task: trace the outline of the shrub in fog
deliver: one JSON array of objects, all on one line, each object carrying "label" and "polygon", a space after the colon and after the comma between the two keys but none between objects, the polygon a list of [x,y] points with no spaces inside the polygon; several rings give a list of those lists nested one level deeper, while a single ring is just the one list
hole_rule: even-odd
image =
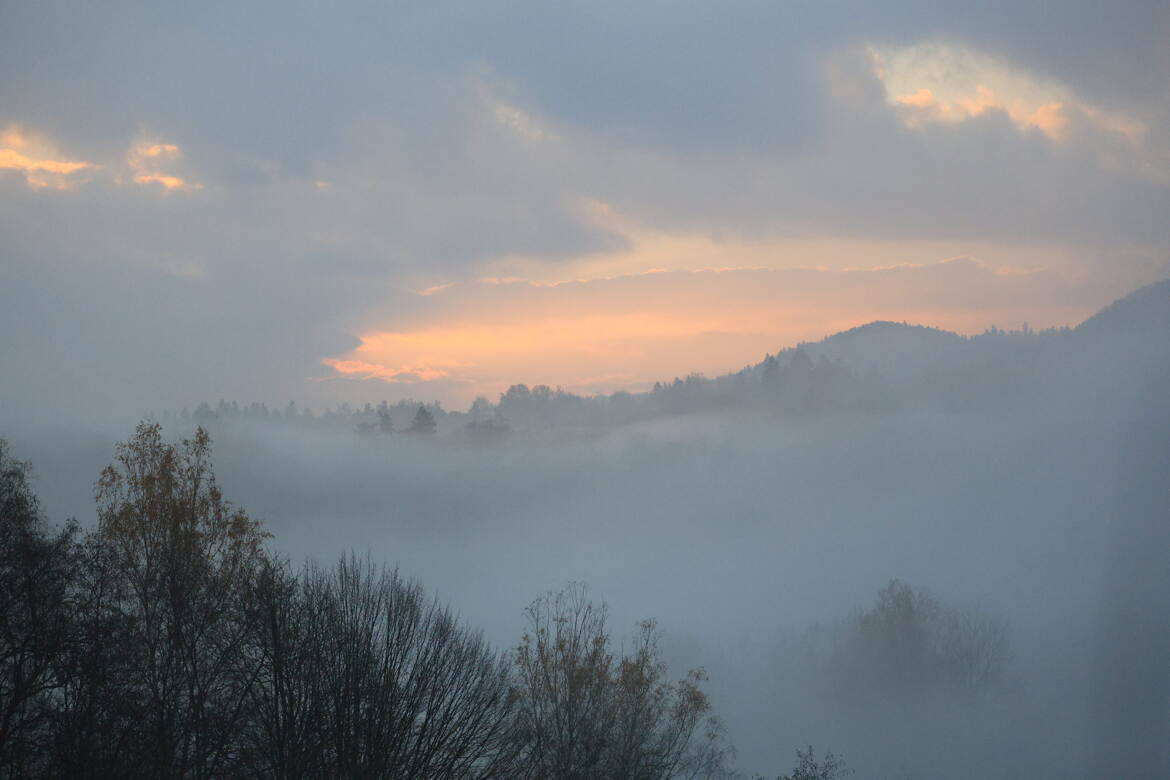
[{"label": "shrub in fog", "polygon": [[873,606],[856,613],[834,630],[829,672],[852,688],[905,688],[942,683],[968,687],[980,687],[1002,681],[1010,656],[1009,637],[1006,622],[975,607],[955,607],[944,604],[924,591],[894,578],[882,588]]}]

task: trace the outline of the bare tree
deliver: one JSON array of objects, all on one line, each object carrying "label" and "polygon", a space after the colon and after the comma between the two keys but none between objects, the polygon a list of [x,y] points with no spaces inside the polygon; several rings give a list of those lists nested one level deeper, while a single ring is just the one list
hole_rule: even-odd
[{"label": "bare tree", "polygon": [[0,438],[0,777],[23,777],[38,771],[40,759],[48,748],[51,719],[51,697],[59,683],[61,660],[71,637],[72,621],[71,585],[76,557],[74,524],[52,530],[41,516],[36,498],[28,482],[29,465],[9,457],[6,442]]},{"label": "bare tree", "polygon": [[426,598],[420,585],[350,556],[328,570],[309,565],[298,579],[275,569],[265,578],[258,603],[264,615],[257,645],[262,662],[261,684],[255,688],[256,731],[252,759],[259,774],[281,777],[322,777],[483,778],[509,776],[517,748],[513,733],[513,704],[506,661],[492,652],[480,634],[462,626],[449,610]]},{"label": "bare tree", "polygon": [[938,635],[936,641],[936,650],[943,677],[953,683],[968,687],[979,687],[1001,682],[1005,675],[1011,656],[1008,621],[998,616],[989,614],[976,607],[946,609],[939,617]]},{"label": "bare tree", "polygon": [[588,778],[656,778],[721,776],[730,751],[723,745],[720,723],[712,716],[710,702],[699,686],[706,678],[701,670],[692,671],[681,682],[670,684],[657,646],[658,636],[653,620],[641,623],[632,654],[618,658],[610,649],[605,606],[590,603],[586,587],[577,584],[539,598],[528,609],[528,629],[515,652],[519,706],[520,737],[524,741],[523,776],[537,780],[572,780]]},{"label": "bare tree", "polygon": [[210,464],[210,438],[202,428],[178,446],[163,442],[159,425],[142,423],[131,440],[119,445],[115,462],[104,470],[96,486],[99,526],[87,542],[87,584],[83,597],[85,618],[71,682],[64,694],[61,762],[72,762],[73,772],[100,774],[102,766],[159,777],[184,776],[200,778],[222,775],[232,764],[259,667],[246,645],[251,634],[244,602],[265,562],[265,533],[259,524],[223,499]]}]

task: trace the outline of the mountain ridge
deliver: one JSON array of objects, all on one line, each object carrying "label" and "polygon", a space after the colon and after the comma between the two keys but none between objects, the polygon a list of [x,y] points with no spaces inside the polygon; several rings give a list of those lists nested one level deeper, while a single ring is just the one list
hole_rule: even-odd
[{"label": "mountain ridge", "polygon": [[[351,408],[345,403],[315,419],[370,431],[380,425],[380,413],[391,416],[393,430],[404,430],[421,403],[436,417],[440,432],[470,426],[477,436],[494,436],[509,426],[533,429],[619,424],[666,415],[721,411],[771,410],[783,414],[821,414],[836,410],[910,407],[956,409],[1046,404],[1080,395],[1117,396],[1147,365],[1170,365],[1170,279],[1144,286],[1104,307],[1075,327],[1006,331],[993,328],[979,335],[966,336],[932,326],[878,320],[783,349],[737,371],[710,378],[695,373],[655,383],[653,390],[585,396],[544,385],[514,384],[494,402],[481,397],[465,412],[444,410],[440,405],[406,398],[391,406]],[[196,420],[242,418],[291,419],[258,403],[247,407],[221,402],[216,409],[205,403],[191,416]]]}]

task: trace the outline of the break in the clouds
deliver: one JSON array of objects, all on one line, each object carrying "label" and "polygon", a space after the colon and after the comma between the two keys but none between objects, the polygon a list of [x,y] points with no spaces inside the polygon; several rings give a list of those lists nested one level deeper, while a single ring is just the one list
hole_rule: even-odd
[{"label": "break in the clouds", "polygon": [[1023,132],[1038,131],[1057,143],[1065,141],[1075,132],[1093,132],[1128,143],[1139,156],[1147,141],[1150,128],[1147,124],[1125,113],[1095,106],[1063,84],[1013,68],[1008,64],[960,45],[940,43],[928,43],[918,45],[869,50],[875,75],[883,83],[889,100],[900,108],[903,121],[911,128],[931,122],[960,123],[994,112],[1005,115]]},{"label": "break in the clouds", "polygon": [[[133,412],[210,397],[339,399],[398,393],[459,399],[516,380],[582,388],[636,387],[676,373],[728,370],[791,343],[879,316],[969,330],[1027,320],[1034,326],[1072,321],[1134,286],[1166,275],[1170,241],[1170,12],[1162,3],[1003,3],[577,4],[351,3],[337,7],[297,2],[175,8],[145,4],[36,3],[8,8],[0,41],[0,317],[4,330],[0,394],[12,409],[50,398],[63,405],[119,402]],[[956,295],[954,277],[976,278],[967,295]],[[971,267],[943,260],[974,257]]]},{"label": "break in the clouds", "polygon": [[1089,282],[1070,282],[1050,272],[994,272],[967,257],[932,264],[846,270],[735,268],[716,270],[647,272],[600,279],[547,284],[497,278],[422,290],[417,308],[404,315],[388,315],[377,329],[364,333],[355,349],[321,361],[339,376],[394,384],[439,387],[446,397],[468,403],[475,394],[500,392],[514,382],[548,383],[579,392],[647,389],[650,383],[691,371],[718,375],[757,361],[767,352],[876,320],[907,320],[974,334],[990,327],[1048,327],[1078,322],[1092,313],[1101,291]]}]

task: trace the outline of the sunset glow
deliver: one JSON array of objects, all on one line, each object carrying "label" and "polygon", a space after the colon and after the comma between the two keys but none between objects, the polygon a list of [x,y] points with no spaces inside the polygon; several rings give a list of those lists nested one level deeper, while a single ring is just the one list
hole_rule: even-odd
[{"label": "sunset glow", "polygon": [[736,370],[782,348],[881,319],[930,324],[972,335],[991,327],[1047,327],[1081,319],[1093,311],[1092,294],[1073,286],[1061,301],[1044,302],[1040,291],[1048,282],[1043,274],[999,274],[966,259],[925,266],[900,266],[862,271],[771,270],[754,268],[645,273],[593,280],[547,284],[492,279],[423,290],[419,295],[426,326],[364,332],[354,351],[321,361],[339,377],[379,380],[398,385],[440,382],[449,396],[462,402],[482,393],[496,394],[514,382],[543,383],[585,393],[644,388],[679,375],[678,365],[713,376]]}]

